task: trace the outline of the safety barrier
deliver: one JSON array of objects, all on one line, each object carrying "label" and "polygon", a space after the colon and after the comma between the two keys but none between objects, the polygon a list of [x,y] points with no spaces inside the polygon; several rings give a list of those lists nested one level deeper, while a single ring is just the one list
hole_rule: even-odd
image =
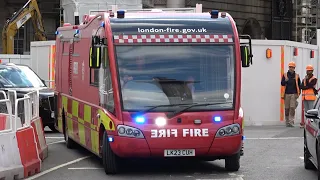
[{"label": "safety barrier", "polygon": [[3,130],[5,130],[7,122],[6,119],[7,119],[6,115],[0,114],[0,131]]},{"label": "safety barrier", "polygon": [[[5,130],[8,125],[9,124],[11,123],[8,121],[7,120],[7,115],[5,114],[0,113],[0,131],[3,130]],[[2,91],[0,95],[1,99],[7,99],[7,98],[6,94]]]},{"label": "safety barrier", "polygon": [[[8,91],[8,98],[4,95],[4,99],[0,99],[0,117],[4,116],[6,122],[3,130],[0,130],[0,179],[17,179],[26,178],[40,172],[42,160],[41,162],[40,153],[42,157],[47,156],[47,145],[44,139],[44,134],[40,118],[39,117],[39,92],[34,92],[27,94],[22,98],[17,99],[16,92],[14,91]],[[14,111],[12,111],[12,107],[14,107]],[[2,112],[6,109],[6,113]],[[42,131],[36,130],[41,129]]]},{"label": "safety barrier", "polygon": [[25,97],[28,97],[28,95],[31,99],[32,104],[31,105],[32,109],[31,113],[32,111],[31,118],[32,116],[31,125],[35,130],[36,139],[37,143],[37,147],[39,152],[40,159],[43,160],[48,157],[48,146],[46,143],[45,135],[44,134],[44,130],[42,122],[42,120],[39,116],[39,93],[38,91],[34,91],[25,95]]},{"label": "safety barrier", "polygon": [[[19,148],[18,147],[18,143],[16,139],[16,131],[13,130],[13,123],[15,119],[12,115],[11,102],[10,100],[5,98],[6,99],[1,99],[0,102],[1,116],[5,116],[7,118],[3,121],[9,122],[7,123],[1,123],[4,124],[3,129],[0,130],[0,149],[1,147],[0,154],[0,179],[2,178],[15,179],[19,179],[24,177],[24,168],[21,161],[20,156]],[[4,112],[5,108],[7,112]]]}]

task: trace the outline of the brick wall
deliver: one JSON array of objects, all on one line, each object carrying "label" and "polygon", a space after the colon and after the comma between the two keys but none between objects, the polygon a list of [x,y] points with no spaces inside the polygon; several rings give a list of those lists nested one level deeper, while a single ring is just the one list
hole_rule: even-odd
[{"label": "brick wall", "polygon": [[[239,33],[241,33],[244,27],[246,20],[253,18],[258,21],[261,27],[263,35],[265,34],[266,28],[270,26],[271,14],[271,0],[186,0],[186,7],[195,7],[196,3],[202,3],[203,11],[209,11],[213,9],[217,9],[220,11],[225,11],[232,15],[236,22],[238,29]],[[166,7],[166,0],[155,0],[155,7]]]}]

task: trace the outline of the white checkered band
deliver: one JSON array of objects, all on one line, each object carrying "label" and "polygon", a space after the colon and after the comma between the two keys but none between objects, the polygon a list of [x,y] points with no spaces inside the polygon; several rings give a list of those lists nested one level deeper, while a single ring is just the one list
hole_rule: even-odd
[{"label": "white checkered band", "polygon": [[114,35],[114,43],[120,44],[143,43],[232,43],[233,41],[233,36],[231,35]]}]

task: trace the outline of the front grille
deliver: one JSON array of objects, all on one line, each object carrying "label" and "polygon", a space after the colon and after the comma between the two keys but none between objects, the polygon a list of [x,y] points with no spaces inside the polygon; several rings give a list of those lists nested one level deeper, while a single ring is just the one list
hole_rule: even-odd
[{"label": "front grille", "polygon": [[40,107],[45,108],[43,109],[53,111],[54,103],[54,96],[50,96],[50,97],[43,98],[39,101],[41,101],[40,103]]},{"label": "front grille", "polygon": [[51,97],[48,97],[50,108],[51,111],[55,110],[54,109],[55,101],[54,96],[49,96]]}]

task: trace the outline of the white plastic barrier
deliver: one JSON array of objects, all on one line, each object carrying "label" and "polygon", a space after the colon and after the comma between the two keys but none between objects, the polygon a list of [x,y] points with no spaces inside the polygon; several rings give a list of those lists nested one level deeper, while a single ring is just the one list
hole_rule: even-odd
[{"label": "white plastic barrier", "polygon": [[39,117],[39,91],[34,91],[29,93],[28,93],[23,97],[30,97],[31,102],[30,102],[31,104],[30,105],[32,109],[31,118],[33,119]]},{"label": "white plastic barrier", "polygon": [[35,92],[31,92],[25,95],[25,97],[30,97],[30,106],[32,110],[29,112],[31,112],[30,117],[32,119],[31,122],[31,126],[34,128],[35,132],[36,139],[39,156],[41,160],[43,160],[48,157],[48,145],[47,145],[44,133],[43,127],[42,120],[39,116],[39,92],[37,91],[33,91]]},{"label": "white plastic barrier", "polygon": [[4,178],[7,179],[20,179],[24,177],[24,169],[21,161],[20,154],[17,141],[15,128],[16,128],[14,124],[15,118],[12,117],[11,101],[8,99],[2,99],[1,101],[0,99],[0,104],[6,103],[8,112],[7,117],[7,121],[9,125],[5,130],[1,130],[0,133],[0,179]]},{"label": "white plastic barrier", "polygon": [[[7,115],[10,120],[9,128],[0,131],[0,179],[19,179],[26,178],[40,172],[41,170],[41,160],[39,156],[37,139],[35,131],[36,131],[31,124],[33,120],[39,118],[39,117],[32,118],[32,104],[31,99],[29,95],[25,95],[25,97],[17,99],[15,91],[11,91],[7,93],[10,98],[0,100],[0,104],[2,103],[6,103],[7,111]],[[23,106],[21,110],[24,118],[24,123],[20,127],[18,122],[22,122],[18,117],[18,105],[22,104]],[[12,110],[12,105],[11,100],[14,100],[14,110],[15,114],[13,119]]]},{"label": "white plastic barrier", "polygon": [[0,180],[1,178],[10,179],[20,179],[24,177],[24,170],[20,157],[20,155],[16,138],[16,132],[12,132],[2,133],[0,131],[0,143],[1,147],[0,154]]}]

